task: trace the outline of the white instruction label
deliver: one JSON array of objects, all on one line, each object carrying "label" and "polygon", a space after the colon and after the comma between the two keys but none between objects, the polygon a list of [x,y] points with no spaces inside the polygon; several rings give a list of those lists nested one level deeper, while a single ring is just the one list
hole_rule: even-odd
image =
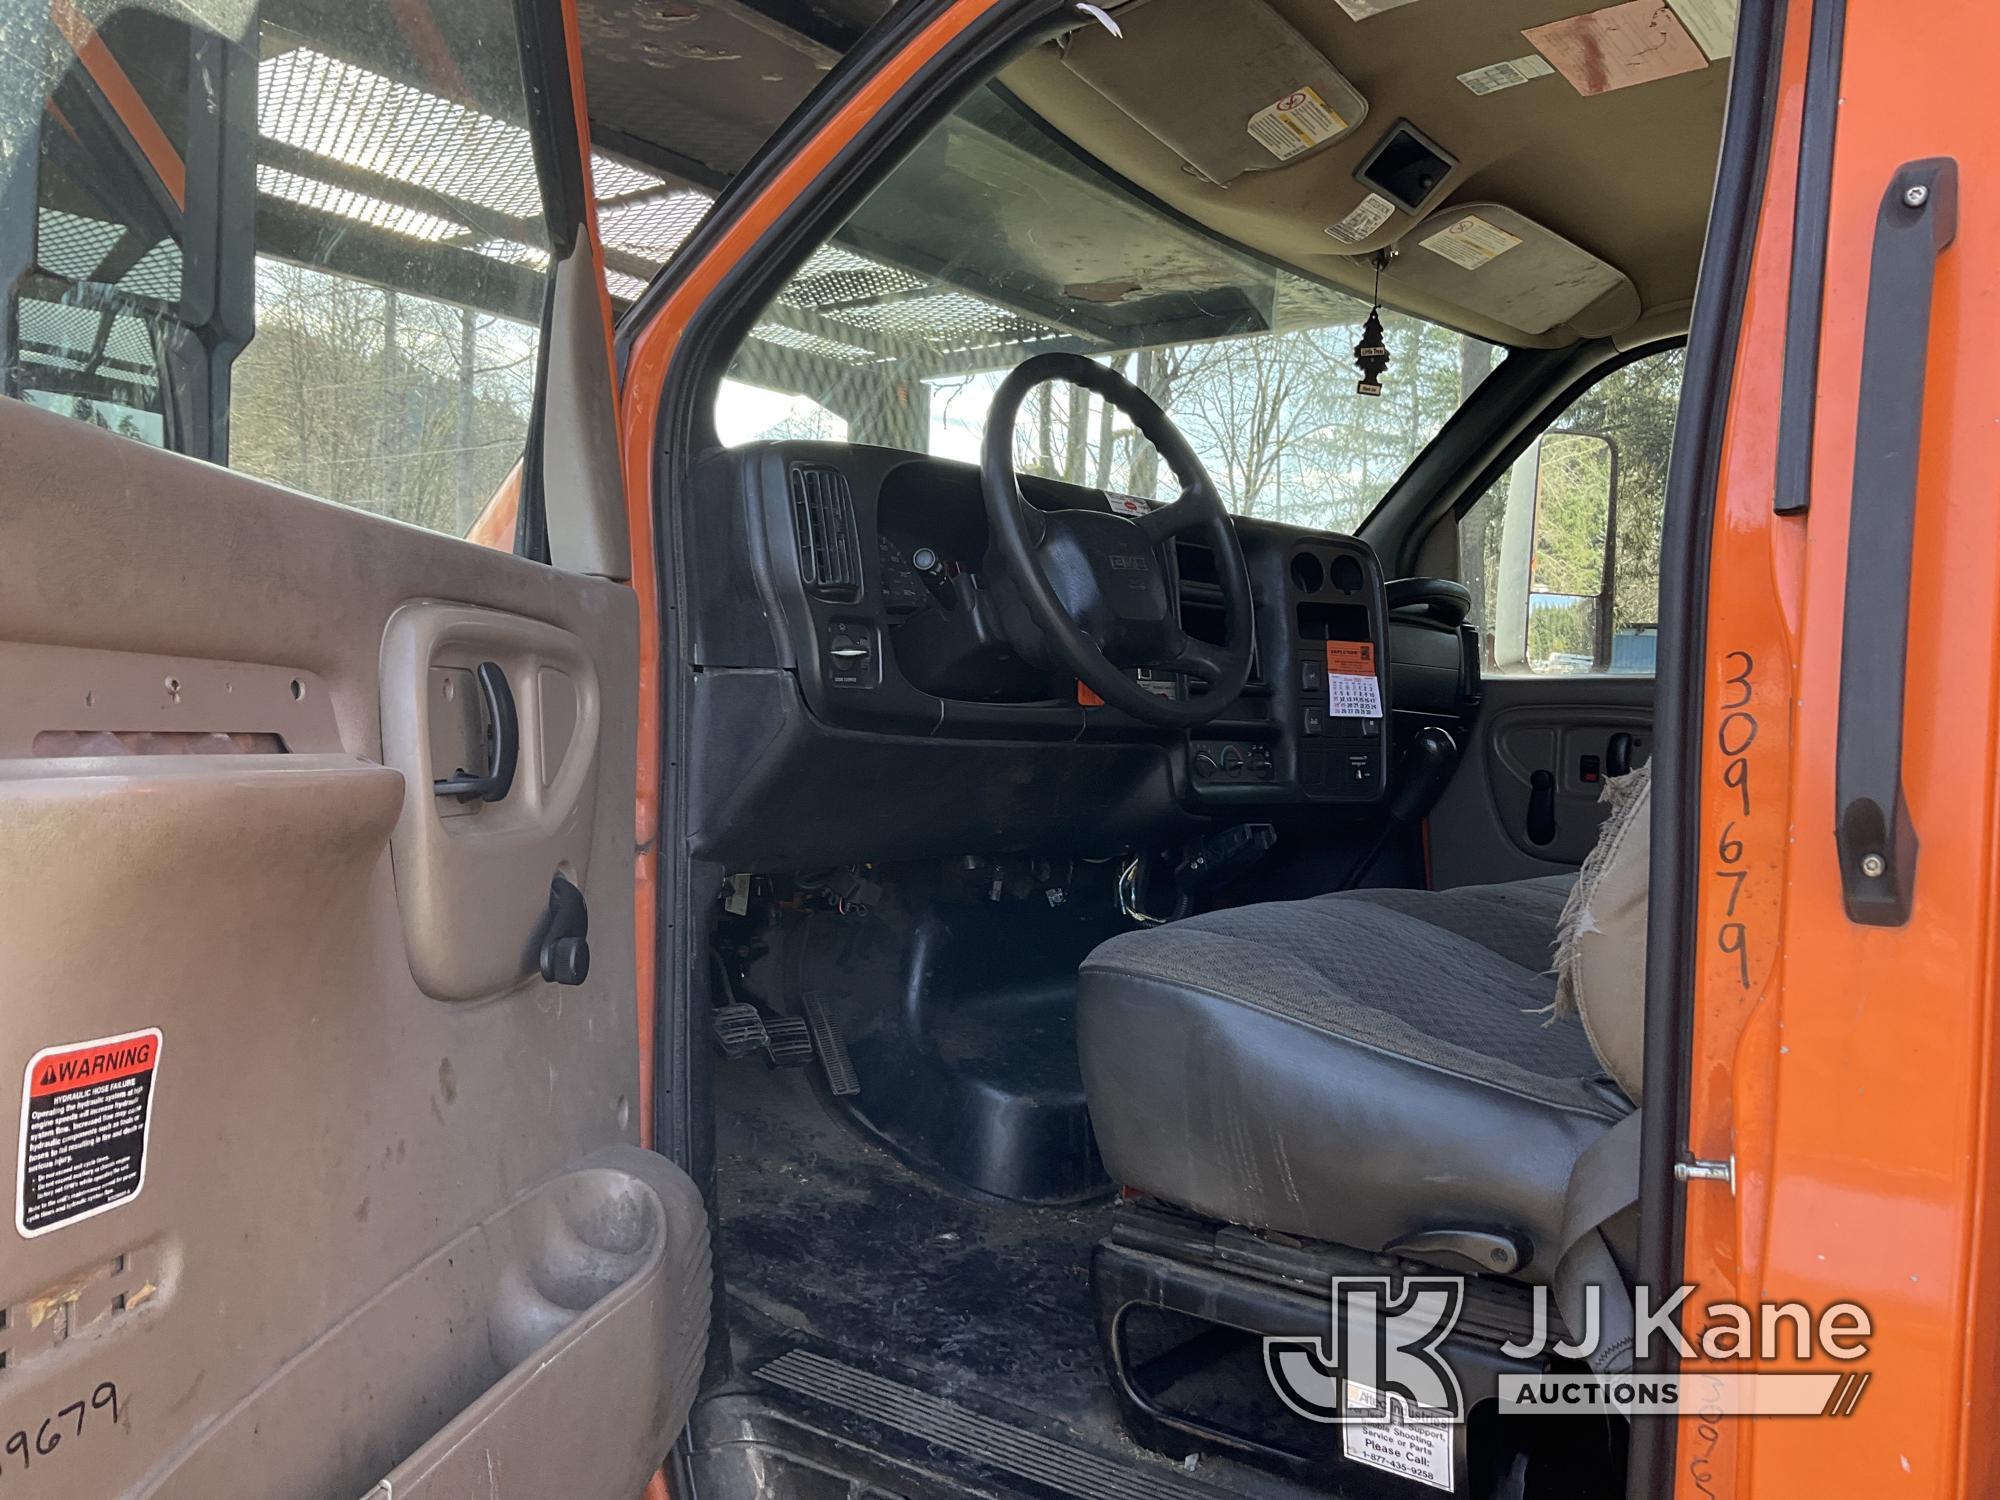
[{"label": "white instruction label", "polygon": [[1345,131],[1348,123],[1331,110],[1316,90],[1308,86],[1299,88],[1253,115],[1247,125],[1248,133],[1280,160],[1287,160]]},{"label": "white instruction label", "polygon": [[1476,271],[1500,255],[1520,245],[1522,239],[1475,215],[1465,215],[1419,242],[1422,246],[1469,271]]},{"label": "white instruction label", "polygon": [[1360,21],[1381,13],[1414,3],[1416,0],[1336,0],[1342,9],[1354,20]]},{"label": "white instruction label", "polygon": [[1371,192],[1338,223],[1327,226],[1325,233],[1344,243],[1353,244],[1370,237],[1386,223],[1394,212],[1394,205],[1382,195]]},{"label": "white instruction label", "polygon": [[1386,1400],[1390,1419],[1384,1422],[1347,1422],[1341,1426],[1343,1455],[1351,1460],[1447,1493],[1453,1492],[1453,1434],[1455,1424],[1447,1420],[1413,1421],[1406,1400],[1394,1394],[1385,1394],[1350,1381],[1345,1383],[1344,1403],[1347,1410],[1378,1408]]},{"label": "white instruction label", "polygon": [[1719,60],[1732,55],[1737,16],[1737,0],[1669,0],[1669,4],[1698,45],[1710,60]]},{"label": "white instruction label", "polygon": [[1383,718],[1382,700],[1373,645],[1368,642],[1329,641],[1325,643],[1326,674],[1328,685],[1328,714],[1337,718]]},{"label": "white instruction label", "polygon": [[1472,94],[1481,96],[1518,86],[1534,79],[1554,75],[1554,67],[1537,53],[1497,63],[1456,75],[1458,79]]}]

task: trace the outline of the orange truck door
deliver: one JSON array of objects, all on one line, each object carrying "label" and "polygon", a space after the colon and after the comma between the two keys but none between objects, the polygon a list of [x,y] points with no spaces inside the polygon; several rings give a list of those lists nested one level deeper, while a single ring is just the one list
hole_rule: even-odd
[{"label": "orange truck door", "polygon": [[[1662,680],[1663,770],[1696,792],[1698,815],[1682,851],[1685,905],[1655,882],[1654,990],[1677,973],[1695,999],[1684,1038],[1653,1031],[1647,1105],[1667,1155],[1696,1176],[1649,1202],[1684,1205],[1680,1250],[1656,1281],[1698,1283],[1684,1322],[1698,1336],[1708,1303],[1861,1304],[1872,1328],[1861,1360],[1813,1366],[1847,1375],[1837,1420],[1682,1420],[1654,1491],[1693,1495],[1992,1494],[1998,1481],[1994,1425],[1983,1417],[1996,1333],[1994,1034],[2000,711],[1992,642],[2000,638],[1999,351],[1990,331],[2000,284],[2000,141],[1993,132],[1990,59],[2000,44],[2000,11],[1988,6],[1801,0],[1778,7],[1766,82],[1742,108],[1768,108],[1769,154],[1740,226],[1742,252],[1705,261],[1688,372],[1713,405],[1684,405],[1682,436],[1714,504],[1686,540],[1690,563],[1672,584],[1707,633]],[[1747,1368],[1709,1350],[1683,1367],[1699,1401],[1703,1371]],[[1652,1104],[1686,1090],[1685,1120]],[[1735,211],[1725,170],[1717,223]]]},{"label": "orange truck door", "polygon": [[[502,0],[271,1],[222,9],[8,0],[0,8],[11,109],[0,120],[0,370],[0,908],[0,1079],[9,1211],[0,1261],[0,1493],[42,1496],[638,1496],[684,1425],[705,1346],[710,1291],[706,1213],[688,1177],[642,1145],[632,841],[641,643],[615,437],[607,305],[597,258],[570,6]],[[523,453],[521,521],[511,553],[463,537]],[[187,20],[228,12],[228,32]]]}]

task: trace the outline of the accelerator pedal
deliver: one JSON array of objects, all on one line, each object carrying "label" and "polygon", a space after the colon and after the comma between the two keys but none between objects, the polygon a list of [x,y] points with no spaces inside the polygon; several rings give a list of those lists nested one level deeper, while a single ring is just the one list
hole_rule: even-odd
[{"label": "accelerator pedal", "polygon": [[766,1025],[761,1014],[755,1006],[747,1003],[732,1003],[715,1008],[712,1019],[713,1035],[725,1057],[735,1059],[747,1056],[770,1045]]},{"label": "accelerator pedal", "polygon": [[775,1016],[765,1021],[765,1049],[768,1062],[773,1067],[791,1068],[803,1066],[811,1061],[814,1055],[813,1037],[807,1020],[802,1017]]},{"label": "accelerator pedal", "polygon": [[849,1097],[861,1094],[861,1084],[844,1040],[822,996],[815,991],[802,996],[802,1004],[829,1089],[835,1097]]}]

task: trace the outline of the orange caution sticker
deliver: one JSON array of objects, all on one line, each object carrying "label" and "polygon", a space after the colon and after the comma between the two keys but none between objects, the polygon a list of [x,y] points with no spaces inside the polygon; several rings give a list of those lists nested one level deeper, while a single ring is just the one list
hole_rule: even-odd
[{"label": "orange caution sticker", "polygon": [[1325,644],[1329,715],[1336,718],[1380,719],[1383,714],[1382,699],[1376,672],[1375,652],[1372,643],[1328,640]]},{"label": "orange caution sticker", "polygon": [[1325,644],[1326,667],[1329,674],[1375,676],[1375,657],[1372,643],[1328,640]]}]

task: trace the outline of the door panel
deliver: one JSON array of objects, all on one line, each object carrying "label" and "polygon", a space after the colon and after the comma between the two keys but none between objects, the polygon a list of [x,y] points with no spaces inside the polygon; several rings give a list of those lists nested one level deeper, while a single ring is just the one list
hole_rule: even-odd
[{"label": "door panel", "polygon": [[[36,1107],[37,1187],[107,1202],[16,1236],[0,1265],[0,1482],[39,1495],[315,1494],[436,1493],[637,1494],[684,1420],[706,1335],[709,1248],[700,1197],[679,1170],[639,1148],[632,869],[637,621],[632,592],[317,501],[0,399],[0,660],[9,706],[0,733],[0,958],[11,989],[0,1015],[0,1077],[25,1093],[4,1153],[21,1174],[36,1053],[157,1030],[137,1132],[136,1186],[61,1177],[41,1154],[63,1123]],[[439,684],[490,658],[515,682],[524,740],[510,798],[469,811],[427,785],[478,721],[446,709]],[[583,985],[552,986],[531,971],[536,925],[558,869],[586,895],[593,962]],[[102,1110],[104,1082],[60,1098]]]},{"label": "door panel", "polygon": [[[1630,734],[1634,766],[1650,756],[1654,683],[1652,678],[1594,674],[1573,676],[1488,676],[1484,682],[1485,703],[1478,722],[1472,727],[1462,763],[1429,819],[1433,882],[1439,889],[1572,871],[1588,855],[1607,810],[1600,802],[1602,783],[1585,780],[1586,757],[1595,757],[1602,776],[1612,735]],[[1530,836],[1530,810],[1536,772],[1548,773],[1552,834],[1544,844]]]}]

